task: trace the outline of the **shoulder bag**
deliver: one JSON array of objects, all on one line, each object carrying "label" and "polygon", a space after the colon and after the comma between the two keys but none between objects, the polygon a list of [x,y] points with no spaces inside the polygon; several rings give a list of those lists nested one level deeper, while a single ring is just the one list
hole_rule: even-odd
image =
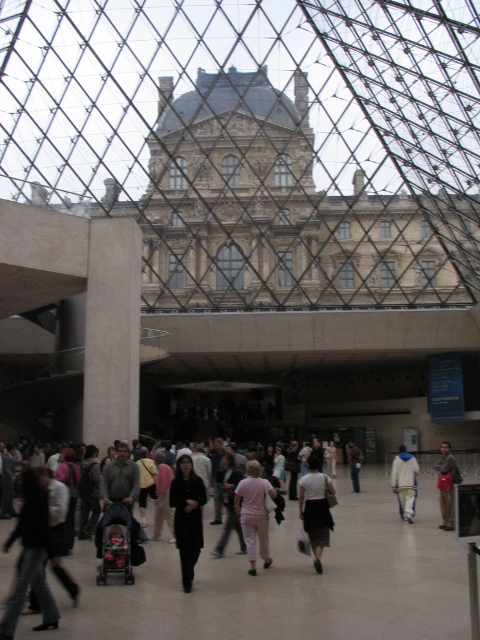
[{"label": "shoulder bag", "polygon": [[450,474],[445,474],[441,473],[438,475],[437,488],[441,491],[450,491],[452,490],[453,480],[453,476]]},{"label": "shoulder bag", "polygon": [[275,511],[277,507],[275,503],[268,493],[266,481],[265,482],[265,509],[266,509],[268,513]]},{"label": "shoulder bag", "polygon": [[325,497],[327,501],[329,509],[330,508],[332,508],[338,505],[338,501],[336,497],[328,488],[328,486],[325,474],[322,475],[324,475],[325,487]]}]

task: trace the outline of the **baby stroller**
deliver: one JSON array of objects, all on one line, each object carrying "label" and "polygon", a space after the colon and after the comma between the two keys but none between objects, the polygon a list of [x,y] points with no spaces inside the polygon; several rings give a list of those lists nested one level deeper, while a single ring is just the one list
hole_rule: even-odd
[{"label": "baby stroller", "polygon": [[[132,516],[130,511],[127,506],[122,503],[114,503],[108,506],[99,525],[102,533],[101,546],[101,555],[102,563],[98,568],[97,585],[107,585],[107,574],[122,574],[124,577],[125,584],[133,585],[135,581],[131,561],[132,539],[131,533],[132,527]],[[123,546],[118,548],[111,545],[112,531],[115,532],[119,530],[122,540]]]}]

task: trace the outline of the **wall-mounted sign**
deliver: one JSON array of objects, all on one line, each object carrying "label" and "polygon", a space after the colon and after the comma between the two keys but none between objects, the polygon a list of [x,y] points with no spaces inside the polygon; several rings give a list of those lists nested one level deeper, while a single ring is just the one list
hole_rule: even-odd
[{"label": "wall-mounted sign", "polygon": [[452,421],[458,421],[465,420],[465,415],[463,385],[461,353],[446,353],[442,354],[433,355],[429,357],[429,399],[431,419],[433,422]]}]

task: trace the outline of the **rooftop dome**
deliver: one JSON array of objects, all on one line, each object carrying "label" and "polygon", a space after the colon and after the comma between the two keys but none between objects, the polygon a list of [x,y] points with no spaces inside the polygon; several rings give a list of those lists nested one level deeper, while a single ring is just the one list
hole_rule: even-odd
[{"label": "rooftop dome", "polygon": [[285,126],[292,127],[296,126],[300,120],[298,112],[293,102],[283,94],[272,87],[268,80],[266,67],[261,67],[258,71],[243,73],[237,71],[235,67],[231,67],[227,72],[221,72],[217,74],[208,74],[202,69],[198,70],[196,89],[181,96],[166,108],[160,120],[157,132],[164,133],[188,126],[213,114],[218,114],[231,109],[238,109],[244,112]]}]

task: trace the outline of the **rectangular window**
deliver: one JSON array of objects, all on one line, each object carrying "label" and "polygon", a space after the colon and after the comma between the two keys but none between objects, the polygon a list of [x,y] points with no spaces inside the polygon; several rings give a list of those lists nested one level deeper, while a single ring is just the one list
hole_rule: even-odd
[{"label": "rectangular window", "polygon": [[343,264],[340,270],[340,288],[350,288],[354,287],[354,272],[353,265],[349,262]]},{"label": "rectangular window", "polygon": [[186,159],[182,157],[178,157],[170,163],[169,168],[169,188],[176,190],[183,190],[187,189],[188,185],[187,180],[187,163]]},{"label": "rectangular window", "polygon": [[428,239],[432,236],[432,231],[430,225],[427,221],[423,221],[420,223],[421,233],[421,238],[424,239]]},{"label": "rectangular window", "polygon": [[436,266],[435,261],[421,261],[422,279],[422,286],[434,286],[435,282]]},{"label": "rectangular window", "polygon": [[339,239],[342,240],[346,240],[351,238],[351,234],[350,223],[348,222],[341,222],[339,226]]},{"label": "rectangular window", "polygon": [[282,287],[285,286],[289,286],[293,285],[293,256],[292,252],[288,251],[289,252],[278,252],[278,286]]},{"label": "rectangular window", "polygon": [[391,238],[391,223],[388,221],[381,221],[380,224],[380,236],[382,239],[386,239]]},{"label": "rectangular window", "polygon": [[381,284],[382,288],[389,288],[395,285],[395,266],[394,262],[386,262],[381,264]]},{"label": "rectangular window", "polygon": [[181,228],[184,226],[182,216],[178,213],[173,213],[172,215],[171,222],[171,226],[174,228]]},{"label": "rectangular window", "polygon": [[183,258],[183,254],[169,254],[169,278],[168,283],[170,288],[175,289],[179,289],[184,287],[183,276],[183,265],[181,261]]}]

